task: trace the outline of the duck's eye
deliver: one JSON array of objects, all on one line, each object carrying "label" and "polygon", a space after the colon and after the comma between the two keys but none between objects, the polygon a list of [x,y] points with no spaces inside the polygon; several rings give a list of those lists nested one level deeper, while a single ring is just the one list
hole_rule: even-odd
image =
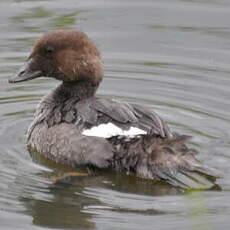
[{"label": "duck's eye", "polygon": [[49,46],[45,48],[45,52],[50,55],[51,54],[54,52],[54,48],[50,46]]}]

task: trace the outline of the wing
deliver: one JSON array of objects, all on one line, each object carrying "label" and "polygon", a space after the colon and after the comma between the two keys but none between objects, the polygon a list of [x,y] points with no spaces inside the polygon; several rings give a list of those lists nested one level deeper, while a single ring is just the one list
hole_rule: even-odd
[{"label": "wing", "polygon": [[158,136],[164,137],[168,137],[172,135],[168,127],[164,121],[154,112],[148,108],[144,106],[131,104],[125,102],[121,102],[113,99],[94,98],[90,98],[80,102],[76,104],[77,117],[78,117],[76,124],[82,130],[87,129],[98,126],[102,124],[106,124],[111,123],[117,126],[123,130],[129,130],[131,127],[138,128],[144,131],[149,134],[154,134]]}]

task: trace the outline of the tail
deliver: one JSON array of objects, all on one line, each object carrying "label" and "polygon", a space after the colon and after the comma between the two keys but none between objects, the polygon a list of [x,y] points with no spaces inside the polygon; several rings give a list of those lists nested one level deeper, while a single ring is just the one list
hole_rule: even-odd
[{"label": "tail", "polygon": [[174,186],[177,186],[186,189],[203,189],[220,188],[216,183],[217,178],[221,177],[219,172],[215,169],[204,166],[200,161],[195,158],[196,151],[187,147],[184,143],[191,137],[185,136],[176,136],[169,139],[165,139],[148,136],[149,137],[144,136],[142,140],[142,153],[145,153],[139,155],[136,165],[135,169],[137,176],[144,178],[164,180]]}]

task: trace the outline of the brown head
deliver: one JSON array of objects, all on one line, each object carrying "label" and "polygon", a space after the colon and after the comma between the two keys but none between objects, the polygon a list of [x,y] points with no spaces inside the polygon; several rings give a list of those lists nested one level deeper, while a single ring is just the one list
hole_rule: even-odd
[{"label": "brown head", "polygon": [[98,85],[102,79],[102,67],[100,54],[94,43],[88,38],[86,34],[75,29],[70,30],[58,30],[49,32],[36,42],[26,63],[13,78],[8,81],[12,83],[20,82],[40,77],[42,76],[55,78],[67,82],[88,81]]}]

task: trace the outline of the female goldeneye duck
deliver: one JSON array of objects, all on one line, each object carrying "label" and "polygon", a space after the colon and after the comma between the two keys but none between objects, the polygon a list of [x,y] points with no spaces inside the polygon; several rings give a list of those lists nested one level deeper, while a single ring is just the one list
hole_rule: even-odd
[{"label": "female goldeneye duck", "polygon": [[42,99],[36,110],[33,122],[28,130],[27,143],[29,151],[39,153],[58,163],[69,165],[74,167],[78,166],[93,167],[100,169],[108,169],[123,170],[137,175],[138,177],[165,181],[173,185],[188,189],[192,188],[199,189],[208,189],[213,187],[219,175],[218,171],[204,166],[195,157],[195,150],[188,148],[185,143],[189,137],[182,135],[176,135],[171,132],[165,122],[154,112],[145,106],[130,104],[116,100],[101,98],[94,96],[103,76],[103,72],[100,54],[94,43],[82,31],[74,30],[64,30],[52,31],[44,35],[41,39],[37,41],[26,63],[20,70],[9,82],[16,83],[44,76],[57,79],[63,81],[60,85]]}]

